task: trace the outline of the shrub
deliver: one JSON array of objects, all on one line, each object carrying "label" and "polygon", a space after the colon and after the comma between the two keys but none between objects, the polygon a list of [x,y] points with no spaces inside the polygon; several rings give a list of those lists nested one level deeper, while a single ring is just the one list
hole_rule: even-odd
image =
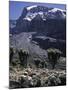
[{"label": "shrub", "polygon": [[9,54],[10,52],[9,60],[10,58],[10,63],[12,63],[13,56],[14,54],[13,47],[10,47],[10,51]]},{"label": "shrub", "polygon": [[35,64],[38,69],[40,62],[40,60],[38,59],[34,59]]},{"label": "shrub", "polygon": [[46,51],[48,52],[48,57],[50,64],[51,62],[52,68],[53,70],[55,68],[55,64],[56,64],[58,59],[60,58],[61,54],[62,54],[60,50],[54,48],[50,48]]},{"label": "shrub", "polygon": [[66,85],[66,74],[64,72],[63,74],[59,74],[59,78],[61,81],[62,82],[58,85]]},{"label": "shrub", "polygon": [[21,64],[22,65],[25,67],[27,66],[27,59],[29,55],[29,52],[25,50],[21,49],[20,49],[19,53],[18,51],[19,57]]}]

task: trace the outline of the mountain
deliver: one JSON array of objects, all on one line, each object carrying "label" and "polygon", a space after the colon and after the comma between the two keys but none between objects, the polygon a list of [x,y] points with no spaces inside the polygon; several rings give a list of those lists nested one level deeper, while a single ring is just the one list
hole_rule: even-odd
[{"label": "mountain", "polygon": [[33,6],[25,7],[23,10],[21,15],[16,22],[16,26],[10,30],[12,34],[17,34],[23,32],[41,32],[39,33],[43,32],[46,33],[44,34],[55,38],[66,39],[65,35],[66,37],[66,11],[64,10],[62,10],[58,8],[50,8],[43,6],[39,6],[35,5]]},{"label": "mountain", "polygon": [[[24,48],[23,47],[23,44],[26,48],[26,44],[29,49],[29,47],[31,48],[32,51],[34,47],[34,49],[35,49],[34,51],[38,50],[36,51],[39,51],[39,48],[37,46],[38,44],[40,48],[41,46],[41,48],[46,50],[46,49],[51,47],[59,49],[63,52],[63,56],[66,56],[66,48],[65,50],[66,46],[66,11],[58,8],[50,8],[43,6],[39,6],[36,5],[32,6],[28,6],[24,8],[20,17],[15,21],[10,21],[10,27],[13,27],[11,28],[10,29],[10,34],[14,35],[12,37],[14,40],[15,38],[18,39],[19,42],[17,46],[20,47]],[[25,34],[23,34],[24,32],[31,37],[31,39],[34,44],[34,45],[33,47],[32,43],[29,42],[30,43],[30,46],[29,46],[29,44],[27,43],[27,44],[23,42],[24,41],[25,41],[25,38],[23,37],[29,38],[25,35],[26,36],[22,36]],[[16,36],[18,33],[19,38],[16,38]],[[33,33],[35,34],[31,34],[31,32]],[[15,40],[11,41],[12,42],[15,42],[13,41]],[[30,34],[30,35],[28,34],[29,32]],[[14,43],[12,44],[15,45]],[[44,38],[41,38],[42,37]],[[45,39],[46,38],[48,39]],[[27,42],[27,39],[26,41]],[[42,50],[41,51],[42,53]]]}]

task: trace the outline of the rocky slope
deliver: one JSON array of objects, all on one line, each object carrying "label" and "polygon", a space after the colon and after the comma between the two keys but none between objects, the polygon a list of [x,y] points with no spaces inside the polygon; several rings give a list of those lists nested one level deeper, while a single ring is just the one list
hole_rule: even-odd
[{"label": "rocky slope", "polygon": [[[47,49],[50,48],[56,48],[62,51],[62,58],[60,58],[58,63],[57,64],[56,68],[59,69],[64,69],[65,71],[66,65],[66,61],[65,54],[66,56],[65,51],[65,41],[64,40],[60,41],[62,40],[57,40],[53,38],[47,37],[48,36],[44,37],[42,36],[38,36],[37,37],[36,32],[30,32],[28,33],[25,32],[15,35],[10,36],[10,47],[12,47],[12,46],[17,49],[20,50],[22,48],[24,50],[29,51],[30,55],[29,60],[28,58],[28,62],[29,62],[33,65],[34,62],[32,61],[35,59],[41,59],[39,60],[44,61],[44,59],[46,63],[48,63],[50,62],[47,62],[48,54],[47,53]],[[46,65],[48,66],[46,67],[51,68],[51,65],[49,64]],[[61,44],[61,48],[60,46]],[[17,55],[16,57],[18,57]]]}]

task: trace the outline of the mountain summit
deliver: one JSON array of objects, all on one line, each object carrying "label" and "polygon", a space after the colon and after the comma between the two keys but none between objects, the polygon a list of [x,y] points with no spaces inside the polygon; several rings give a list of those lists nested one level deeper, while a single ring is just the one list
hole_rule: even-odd
[{"label": "mountain summit", "polygon": [[[38,14],[42,17],[42,19],[46,18],[59,19],[64,19],[66,15],[65,14],[65,10],[64,10],[57,8],[48,8],[48,7],[33,5],[35,6],[32,6],[26,7],[27,12],[26,17],[26,18],[31,18],[32,20],[35,16],[36,18],[37,13]],[[27,20],[28,20],[29,19],[27,19]]]}]

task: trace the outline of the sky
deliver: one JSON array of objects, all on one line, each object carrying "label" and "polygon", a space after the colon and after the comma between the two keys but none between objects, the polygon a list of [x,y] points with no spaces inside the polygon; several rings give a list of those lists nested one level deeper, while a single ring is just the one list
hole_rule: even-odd
[{"label": "sky", "polygon": [[40,5],[54,8],[59,8],[64,10],[66,6],[63,4],[57,4],[43,3],[38,3],[30,2],[26,2],[20,1],[22,2],[18,1],[9,1],[9,19],[14,20],[18,19],[20,16],[24,7],[29,6],[36,5]]}]

